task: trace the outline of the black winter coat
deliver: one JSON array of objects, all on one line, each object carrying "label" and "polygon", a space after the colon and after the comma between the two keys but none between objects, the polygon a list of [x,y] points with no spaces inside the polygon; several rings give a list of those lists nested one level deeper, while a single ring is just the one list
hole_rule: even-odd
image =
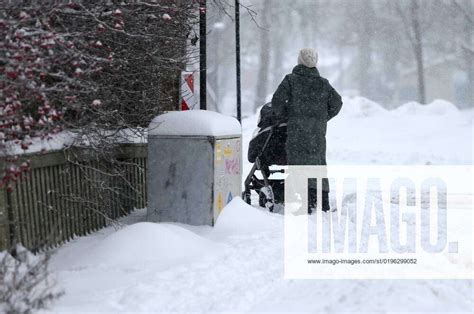
[{"label": "black winter coat", "polygon": [[326,138],[327,122],[338,114],[342,106],[342,101],[341,97],[330,84],[327,79],[321,77],[316,68],[309,68],[303,65],[298,65],[293,69],[292,73],[287,75],[279,86],[272,99],[272,106],[278,116],[288,120],[287,132],[288,132],[286,147],[288,162],[289,165],[326,165]]}]

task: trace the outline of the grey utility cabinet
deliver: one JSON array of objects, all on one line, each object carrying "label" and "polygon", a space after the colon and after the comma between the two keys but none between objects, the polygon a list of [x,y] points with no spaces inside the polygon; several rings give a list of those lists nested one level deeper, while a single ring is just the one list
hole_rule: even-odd
[{"label": "grey utility cabinet", "polygon": [[148,195],[147,220],[155,222],[175,222],[193,225],[214,225],[220,212],[233,197],[241,195],[242,175],[241,127],[237,119],[214,112],[201,110],[192,111],[172,112],[161,115],[154,119],[149,128],[148,139],[148,164],[147,183]]}]

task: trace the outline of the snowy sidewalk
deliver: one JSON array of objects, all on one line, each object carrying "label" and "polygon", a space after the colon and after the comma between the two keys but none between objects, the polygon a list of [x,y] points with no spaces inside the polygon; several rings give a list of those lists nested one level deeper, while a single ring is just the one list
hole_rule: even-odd
[{"label": "snowy sidewalk", "polygon": [[144,211],[138,211],[124,221],[128,226],[116,232],[110,227],[95,235],[78,239],[60,249],[54,260],[52,267],[57,270],[59,281],[66,293],[56,304],[54,311],[66,312],[106,311],[110,312],[159,311],[205,312],[218,311],[318,311],[333,312],[345,310],[365,312],[370,311],[468,311],[472,308],[472,281],[382,280],[283,280],[283,216],[273,215],[247,205],[238,198],[223,212],[215,228],[205,227],[194,227],[166,224],[136,223],[143,219]]},{"label": "snowy sidewalk", "polygon": [[[469,280],[290,280],[283,280],[283,216],[266,212],[262,209],[248,206],[237,198],[222,213],[215,228],[167,224],[144,223],[144,210],[137,211],[123,221],[125,227],[117,231],[110,227],[87,237],[78,238],[58,249],[51,266],[66,294],[54,305],[53,311],[83,313],[88,311],[129,312],[146,311],[150,312],[165,311],[201,312],[220,311],[298,311],[323,312],[352,311],[362,312],[377,311],[473,312],[473,283]],[[473,112],[459,112],[449,104],[440,102],[424,107],[414,104],[407,104],[396,111],[388,112],[375,103],[359,98],[345,100],[343,112],[328,124],[328,163],[334,164],[472,164]],[[253,116],[243,121],[245,161],[248,142],[256,125],[257,116]],[[245,163],[243,177],[247,174],[250,165]]]}]

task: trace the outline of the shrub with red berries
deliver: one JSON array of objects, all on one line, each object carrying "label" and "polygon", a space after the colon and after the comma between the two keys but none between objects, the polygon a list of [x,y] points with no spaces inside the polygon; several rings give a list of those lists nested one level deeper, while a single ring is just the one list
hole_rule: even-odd
[{"label": "shrub with red berries", "polygon": [[1,186],[8,186],[20,179],[27,169],[13,158],[20,151],[29,152],[34,139],[48,139],[65,129],[80,132],[80,138],[94,137],[94,149],[106,151],[115,143],[108,137],[96,139],[105,130],[114,132],[123,128],[142,129],[159,111],[175,109],[178,103],[179,91],[179,75],[187,55],[186,42],[193,34],[198,16],[196,3],[189,1],[99,1],[85,0],[64,2],[7,2],[0,12],[0,153],[5,167]]}]

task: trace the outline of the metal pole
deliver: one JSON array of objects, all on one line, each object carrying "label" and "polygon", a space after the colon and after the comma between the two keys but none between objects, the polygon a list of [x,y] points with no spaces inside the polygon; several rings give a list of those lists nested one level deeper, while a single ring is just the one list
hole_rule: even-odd
[{"label": "metal pole", "polygon": [[237,104],[237,118],[240,123],[241,121],[241,85],[240,52],[240,5],[239,0],[235,0],[235,21],[236,43],[236,82]]},{"label": "metal pole", "polygon": [[206,57],[206,0],[200,0],[199,4],[200,24],[200,28],[199,32],[200,36],[199,42],[200,48],[200,109],[205,110],[207,109],[207,105],[206,98],[207,94],[206,87],[207,84],[206,79],[207,72]]}]

